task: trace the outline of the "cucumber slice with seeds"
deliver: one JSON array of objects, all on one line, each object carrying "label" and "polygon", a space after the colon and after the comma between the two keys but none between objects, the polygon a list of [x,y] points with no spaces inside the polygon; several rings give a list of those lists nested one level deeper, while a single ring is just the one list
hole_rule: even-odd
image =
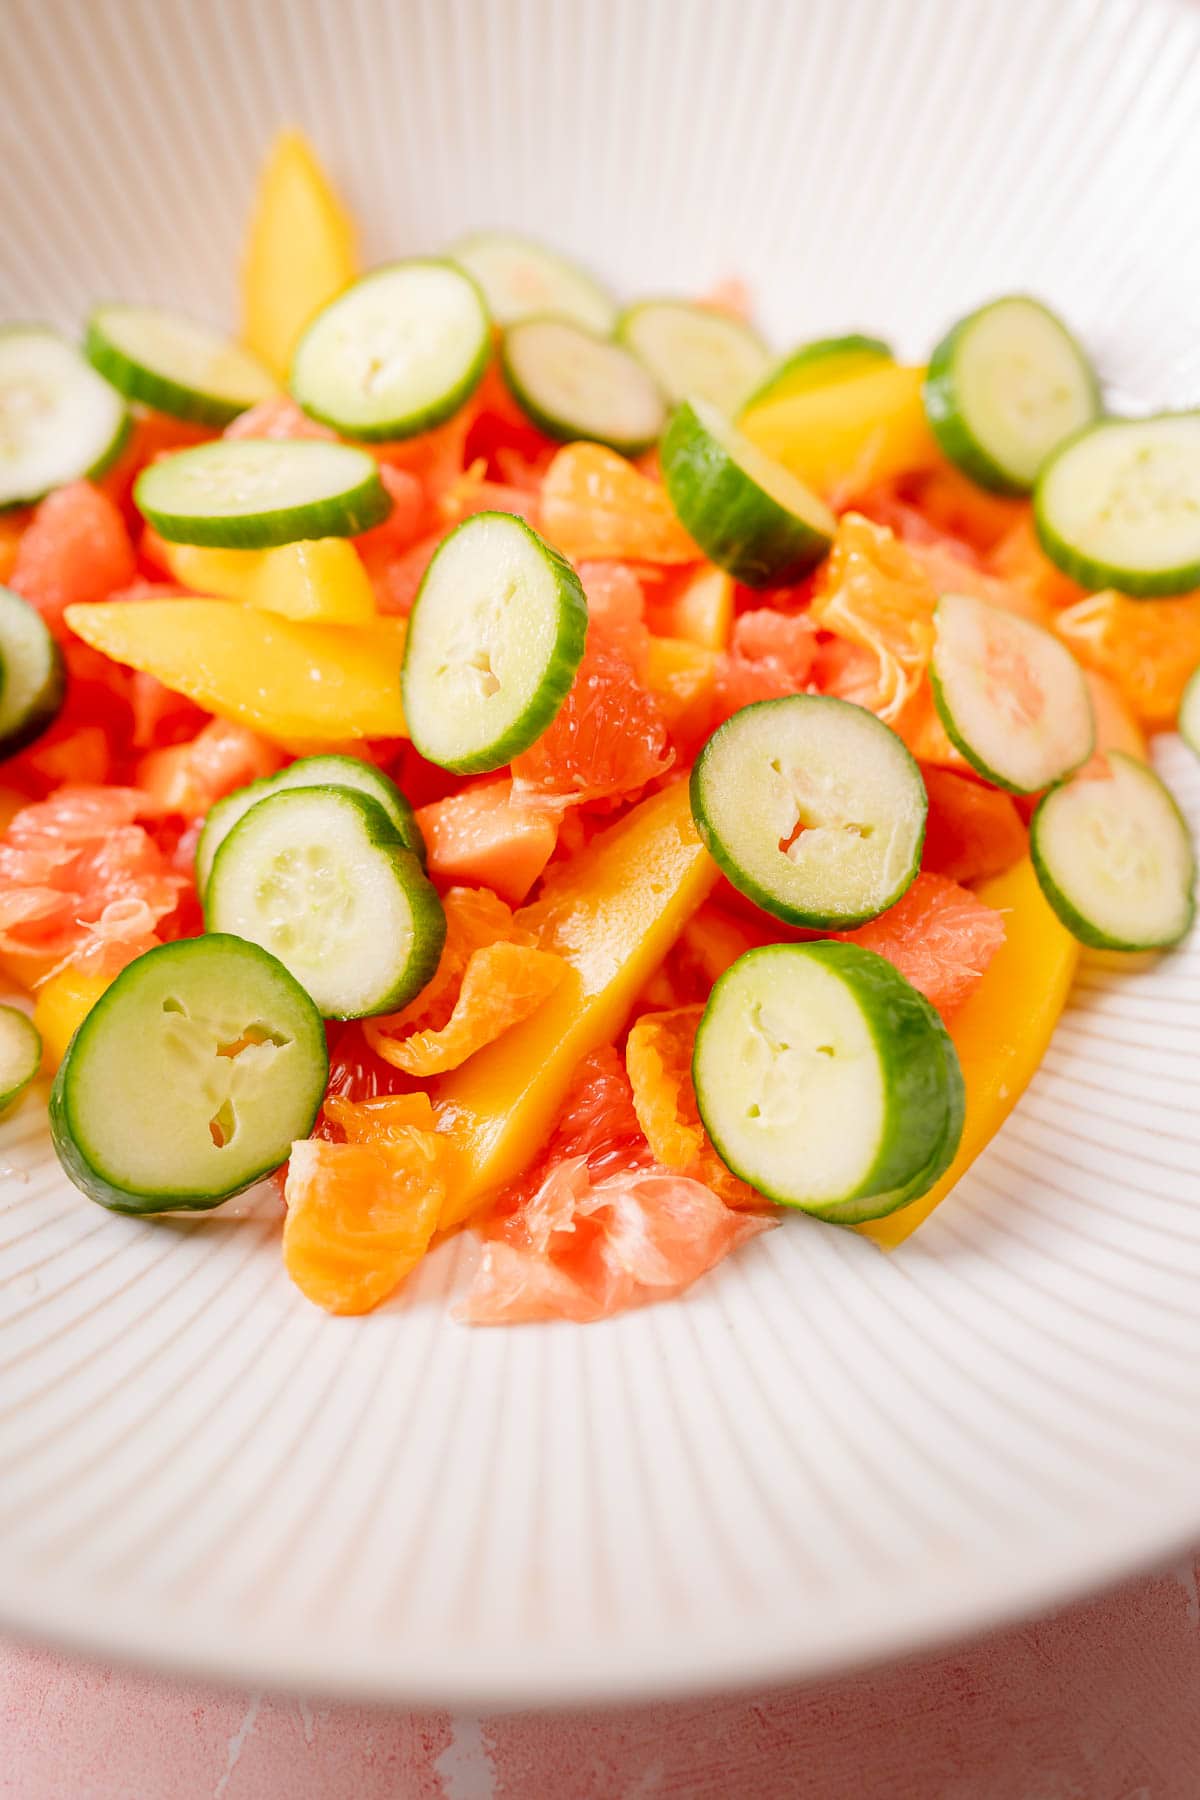
[{"label": "cucumber slice with seeds", "polygon": [[574,568],[521,519],[502,513],[480,513],[462,523],[439,547],[421,583],[409,621],[401,677],[404,713],[413,746],[428,760],[457,773],[485,772],[505,765],[537,739],[556,716],[582,658],[587,630],[587,604]]},{"label": "cucumber slice with seeds", "polygon": [[961,1140],[965,1089],[955,1050],[936,1011],[884,958],[855,944],[825,943],[769,946],[746,953],[715,983],[696,1035],[692,1076],[701,1118],[721,1158],[733,1172],[775,1202],[847,1225],[883,1216],[928,1190],[950,1164]]},{"label": "cucumber slice with seeds", "polygon": [[639,454],[657,440],[665,420],[665,407],[656,383],[639,362],[625,350],[570,321],[552,318],[533,318],[514,325],[505,333],[501,348],[501,366],[505,381],[517,404],[545,434],[560,441],[585,439],[603,443],[627,455]]},{"label": "cucumber slice with seeds", "polygon": [[1070,577],[1093,591],[1112,586],[1133,597],[1166,596],[1188,592],[1200,585],[1200,411],[1129,420],[1104,420],[1066,442],[1041,470],[1034,498],[1035,522],[1040,543],[1051,560]]},{"label": "cucumber slice with seeds", "polygon": [[1068,649],[1044,629],[1027,620],[966,594],[941,595],[935,615],[935,640],[930,669],[935,706],[951,741],[977,772],[994,785],[1019,795],[1039,792],[1078,769],[1092,753],[1096,733],[1086,678]]},{"label": "cucumber slice with seeds", "polygon": [[385,265],[364,276],[326,306],[307,328],[294,354],[289,383],[292,395],[305,412],[350,437],[373,441],[403,439],[430,429],[458,412],[482,378],[491,350],[491,324],[482,293],[467,273],[447,261],[415,259]]},{"label": "cucumber slice with seeds", "polygon": [[927,792],[917,764],[896,733],[863,708],[833,697],[801,695],[751,704],[734,714],[710,738],[693,767],[690,790],[693,819],[711,855],[734,886],[768,912],[792,924],[817,929],[850,929],[876,916],[900,899],[918,873],[928,808]]},{"label": "cucumber slice with seeds", "polygon": [[143,469],[134,486],[135,502],[148,521],[168,541],[224,548],[257,549],[308,539],[355,535],[383,521],[392,506],[373,457],[360,449],[327,441],[242,439],[208,443],[176,453]]},{"label": "cucumber slice with seeds", "polygon": [[763,403],[789,397],[843,380],[893,360],[892,350],[883,340],[858,334],[819,339],[800,346],[772,366],[763,380],[740,405],[742,414]]},{"label": "cucumber slice with seeds", "polygon": [[217,850],[204,897],[205,927],[255,942],[280,960],[306,989],[324,1017],[346,1019],[396,1011],[406,1005],[433,977],[444,944],[446,927],[441,901],[416,857],[401,842],[383,808],[364,794],[343,787],[283,789],[260,800],[235,824]]},{"label": "cucumber slice with seeds", "polygon": [[945,455],[983,488],[1006,494],[1028,493],[1046,457],[1070,435],[1097,417],[1101,409],[1098,385],[1092,367],[1065,326],[1047,307],[1029,297],[1017,296],[996,300],[963,318],[937,346],[930,359],[924,391],[925,410],[932,431]]},{"label": "cucumber slice with seeds", "polygon": [[42,1039],[31,1018],[17,1007],[0,1004],[0,1109],[6,1108],[20,1095],[38,1073],[42,1057]]},{"label": "cucumber slice with seeds", "polygon": [[1178,731],[1183,740],[1196,755],[1200,757],[1200,667],[1191,676],[1183,693],[1178,718]]},{"label": "cucumber slice with seeds", "polygon": [[127,398],[183,420],[221,428],[247,408],[277,392],[273,377],[251,353],[210,327],[165,308],[113,303],[96,308],[88,321],[84,349],[93,367]]},{"label": "cucumber slice with seeds", "polygon": [[50,1124],[54,1147],[67,1176],[89,1199],[127,1214],[208,1209],[252,1185],[286,1160],[293,1140],[309,1135],[329,1076],[324,1026],[310,998],[283,966],[260,948],[238,938],[210,935],[156,947],[124,969],[80,1024],[60,1066],[50,1098]]},{"label": "cucumber slice with seeds", "polygon": [[547,315],[570,320],[587,330],[605,336],[612,334],[618,310],[610,296],[585,271],[534,241],[512,234],[481,232],[465,236],[447,251],[447,256],[467,272],[481,288],[494,322],[505,328],[527,318]]},{"label": "cucumber slice with seeds", "polygon": [[837,522],[827,506],[793,474],[750,441],[723,414],[700,397],[685,401],[674,413],[660,448],[664,482],[678,517],[708,559],[750,587],[782,586],[807,572],[828,553]]},{"label": "cucumber slice with seeds", "polygon": [[426,847],[410,803],[396,785],[377,767],[354,757],[335,754],[319,754],[297,760],[274,775],[253,782],[218,800],[208,812],[196,846],[195,866],[197,891],[203,897],[218,849],[235,825],[254,805],[271,794],[290,789],[331,786],[349,788],[374,800],[387,816],[401,843],[425,865]]},{"label": "cucumber slice with seeds", "polygon": [[39,737],[54,720],[62,706],[66,687],[66,670],[62,653],[38,610],[9,588],[0,586],[0,757],[9,757]]},{"label": "cucumber slice with seeds", "polygon": [[1111,950],[1143,950],[1168,947],[1180,941],[1190,929],[1194,913],[1195,855],[1188,827],[1168,790],[1150,768],[1122,752],[1107,752],[1108,777],[1081,777],[1051,790],[1039,803],[1029,828],[1031,855],[1043,893],[1068,930],[1084,945]]},{"label": "cucumber slice with seeds", "polygon": [[719,311],[680,299],[641,302],[627,309],[617,322],[616,337],[643,362],[671,403],[676,404],[691,394],[699,396],[731,415],[744,403],[747,394],[762,380],[770,364],[770,352],[752,327]]},{"label": "cucumber slice with seeds", "polygon": [[93,369],[73,344],[50,329],[32,326],[13,326],[0,329],[0,509],[36,502],[52,489],[80,478],[98,476],[116,459],[125,443],[131,423],[121,395]]}]

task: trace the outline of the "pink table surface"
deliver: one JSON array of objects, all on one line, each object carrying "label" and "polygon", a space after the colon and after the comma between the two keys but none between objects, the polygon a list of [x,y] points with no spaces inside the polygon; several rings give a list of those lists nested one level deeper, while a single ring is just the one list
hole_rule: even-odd
[{"label": "pink table surface", "polygon": [[0,1646],[0,1795],[5,1800],[533,1800],[1034,1800],[1196,1800],[1200,1793],[1200,1564],[1197,1558],[1082,1604],[936,1656],[786,1692],[571,1715],[526,1713],[479,1718],[432,1712],[415,1714],[200,1688],[16,1645]]}]

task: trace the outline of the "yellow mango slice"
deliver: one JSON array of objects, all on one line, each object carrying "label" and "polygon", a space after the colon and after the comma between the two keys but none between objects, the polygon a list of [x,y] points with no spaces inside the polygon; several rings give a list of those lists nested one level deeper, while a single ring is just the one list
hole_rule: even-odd
[{"label": "yellow mango slice", "polygon": [[290,543],[259,553],[260,561],[244,596],[250,605],[296,620],[334,624],[367,624],[378,616],[372,587],[356,548],[344,538],[326,538]]},{"label": "yellow mango slice", "polygon": [[304,135],[289,129],[275,138],[260,175],[243,267],[243,335],[245,343],[281,378],[286,375],[297,340],[314,315],[351,281],[358,272],[354,229]]},{"label": "yellow mango slice", "polygon": [[109,978],[86,972],[68,965],[37,989],[32,1019],[43,1038],[43,1071],[52,1074],[57,1070],[75,1031],[110,984]]},{"label": "yellow mango slice", "polygon": [[1080,950],[1042,895],[1031,862],[1026,858],[1004,874],[978,885],[979,897],[1005,914],[1006,938],[974,990],[950,1021],[949,1030],[958,1052],[966,1087],[966,1116],[962,1142],[952,1166],[930,1192],[886,1217],[856,1227],[887,1249],[894,1248],[927,1218],[994,1136],[1037,1070],[1067,998]]},{"label": "yellow mango slice", "polygon": [[406,735],[398,684],[406,621],[380,618],[370,625],[340,626],[294,621],[216,598],[77,604],[66,609],[66,622],[82,639],[117,662],[153,675],[213,714],[243,724],[285,747],[298,742],[313,746]]},{"label": "yellow mango slice", "polygon": [[177,582],[198,594],[240,600],[245,600],[266,552],[251,550],[225,549],[161,541],[160,553],[170,573]]},{"label": "yellow mango slice", "polygon": [[644,801],[622,821],[599,836],[554,878],[538,901],[516,914],[517,924],[535,933],[538,946],[564,958],[569,973],[535,1013],[430,1087],[441,1130],[449,1134],[460,1154],[459,1173],[449,1190],[439,1225],[443,1230],[465,1219],[491,1192],[525,1168],[548,1137],[579,1062],[619,1031],[636,997],[716,880],[717,871],[700,842],[692,821],[686,782],[677,782]]},{"label": "yellow mango slice", "polygon": [[717,652],[683,638],[652,636],[649,641],[645,673],[646,686],[654,696],[671,731],[685,742],[694,736],[706,736],[711,728],[712,711],[716,688]]},{"label": "yellow mango slice", "polygon": [[750,409],[740,427],[750,439],[823,495],[842,504],[879,482],[910,471],[935,467],[941,459],[926,420],[921,396],[925,368],[885,364],[870,372]]},{"label": "yellow mango slice", "polygon": [[651,597],[648,621],[652,630],[664,636],[682,638],[708,650],[719,651],[727,648],[733,625],[734,607],[733,579],[721,570],[705,564],[690,577],[675,596],[664,604],[655,603]]}]

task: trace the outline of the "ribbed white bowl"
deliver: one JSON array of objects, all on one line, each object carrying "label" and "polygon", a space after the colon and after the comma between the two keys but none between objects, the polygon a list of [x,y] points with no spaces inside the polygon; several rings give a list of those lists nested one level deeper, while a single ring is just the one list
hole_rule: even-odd
[{"label": "ribbed white bowl", "polygon": [[[798,1219],[752,1246],[683,1301],[602,1326],[471,1333],[449,1323],[446,1304],[470,1249],[456,1243],[434,1257],[399,1303],[362,1322],[325,1320],[283,1278],[270,1206],[151,1224],[104,1215],[64,1184],[48,1151],[41,1097],[29,1097],[0,1136],[0,1623],[251,1681],[414,1699],[529,1702],[793,1677],[984,1624],[1107,1578],[1200,1533],[1200,946],[1132,975],[1087,965],[1040,1076],[1008,1127],[927,1229],[889,1261],[860,1239]],[[436,245],[471,224],[526,226],[586,258],[626,291],[695,290],[731,271],[748,276],[780,344],[820,329],[877,328],[917,355],[960,309],[997,291],[1031,287],[1067,312],[1119,394],[1170,405],[1200,396],[1200,267],[1194,211],[1200,160],[1200,14],[1181,0],[596,0],[77,0],[6,0],[6,99],[0,115],[0,315],[77,319],[98,295],[172,300],[231,317],[240,231],[257,158],[274,126],[292,120],[308,128],[364,224],[369,258]],[[1200,824],[1200,766],[1170,743],[1160,761],[1194,824]]]}]

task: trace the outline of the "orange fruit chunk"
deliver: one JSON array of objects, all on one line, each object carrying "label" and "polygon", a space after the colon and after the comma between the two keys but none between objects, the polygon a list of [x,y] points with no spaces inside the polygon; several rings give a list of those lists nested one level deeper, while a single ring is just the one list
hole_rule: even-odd
[{"label": "orange fruit chunk", "polygon": [[369,1042],[380,1056],[408,1075],[424,1078],[459,1067],[470,1056],[530,1015],[563,979],[567,967],[560,956],[521,944],[497,942],[470,953],[451,1015],[440,1029],[424,1029],[395,1039],[389,1032],[386,1019],[369,1020],[364,1028]]},{"label": "orange fruit chunk", "polygon": [[663,485],[643,474],[618,453],[597,444],[582,442],[566,445],[556,453],[544,477],[542,489],[542,521],[548,539],[570,559],[628,559],[667,564],[698,561],[701,555],[677,518]]},{"label": "orange fruit chunk", "polygon": [[137,785],[148,795],[148,811],[194,819],[203,816],[218,799],[251,782],[277,772],[285,759],[277,748],[243,725],[215,718],[210,720],[190,742],[149,752],[137,765]]},{"label": "orange fruit chunk", "polygon": [[355,1100],[343,1094],[331,1094],[325,1099],[324,1110],[326,1119],[339,1128],[349,1143],[368,1143],[390,1138],[410,1128],[431,1132],[436,1129],[436,1119],[431,1100],[423,1091],[402,1094],[381,1094]]},{"label": "orange fruit chunk", "polygon": [[640,678],[644,679],[650,634],[645,622],[646,602],[642,585],[635,572],[623,562],[596,560],[582,562],[578,570],[588,605],[589,629],[626,658]]},{"label": "orange fruit chunk", "polygon": [[52,629],[60,632],[65,609],[73,603],[103,601],[111,592],[132,582],[136,573],[135,553],[119,509],[107,494],[84,480],[54,490],[39,504],[18,545],[10,585],[40,611]]},{"label": "orange fruit chunk", "polygon": [[417,810],[417,821],[426,842],[429,873],[437,879],[488,887],[513,906],[523,902],[555,850],[561,814],[556,810],[514,800],[512,779],[504,776],[471,785]]},{"label": "orange fruit chunk", "polygon": [[381,1304],[423,1257],[433,1235],[446,1189],[445,1147],[432,1132],[397,1125],[384,1140],[338,1144],[314,1138],[294,1143],[283,1192],[288,1209],[283,1234],[283,1260],[289,1277],[308,1299],[332,1314],[362,1314]]},{"label": "orange fruit chunk", "polygon": [[823,689],[865,705],[887,723],[895,723],[917,691],[929,663],[933,645],[933,617],[938,591],[909,549],[890,532],[854,512],[843,515],[810,613],[813,621],[871,657],[866,680],[861,660],[851,665],[851,680],[839,686],[838,672],[826,667]]},{"label": "orange fruit chunk", "polygon": [[1004,917],[969,890],[939,874],[920,873],[901,900],[877,918],[853,931],[828,935],[860,945],[885,957],[946,1017],[969,996],[1005,940]]},{"label": "orange fruit chunk", "polygon": [[627,1039],[626,1062],[637,1116],[656,1162],[704,1183],[730,1207],[763,1205],[762,1197],[726,1169],[701,1122],[690,1070],[696,1032],[704,1007],[693,1005],[644,1015],[632,1026]]},{"label": "orange fruit chunk", "polygon": [[922,866],[957,883],[967,883],[1004,873],[1027,854],[1027,831],[1011,796],[945,768],[927,767],[922,770],[930,800]]},{"label": "orange fruit chunk", "polygon": [[1134,600],[1111,590],[1087,596],[1062,610],[1055,621],[1055,630],[1083,665],[1109,678],[1137,721],[1151,731],[1170,728],[1175,722],[1184,686],[1200,660],[1200,592],[1169,599]]}]

